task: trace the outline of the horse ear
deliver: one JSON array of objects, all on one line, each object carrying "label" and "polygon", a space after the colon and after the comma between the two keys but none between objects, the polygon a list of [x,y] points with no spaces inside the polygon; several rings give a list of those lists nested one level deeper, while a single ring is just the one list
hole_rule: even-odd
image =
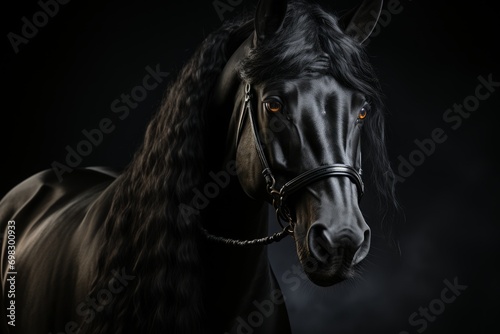
[{"label": "horse ear", "polygon": [[255,22],[256,40],[255,42],[259,43],[268,38],[278,31],[281,27],[287,10],[287,0],[260,0],[257,7],[255,18]]},{"label": "horse ear", "polygon": [[339,20],[340,27],[343,28],[345,33],[355,39],[362,44],[371,35],[378,21],[382,8],[383,0],[364,0],[358,7],[354,8],[342,16]]}]

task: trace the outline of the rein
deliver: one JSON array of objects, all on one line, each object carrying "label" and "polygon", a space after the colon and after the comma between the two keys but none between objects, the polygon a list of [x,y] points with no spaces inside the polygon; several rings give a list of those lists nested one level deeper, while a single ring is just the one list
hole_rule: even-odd
[{"label": "rein", "polygon": [[262,167],[262,174],[265,180],[267,192],[271,198],[278,222],[282,228],[282,230],[266,237],[247,240],[241,240],[212,235],[206,229],[200,228],[207,240],[221,243],[233,246],[243,246],[266,245],[279,241],[289,235],[293,236],[294,232],[295,222],[286,203],[288,196],[295,193],[313,183],[326,178],[333,177],[347,177],[356,185],[358,193],[358,199],[362,198],[364,191],[364,185],[361,176],[361,168],[358,170],[351,166],[343,164],[333,164],[320,166],[304,172],[287,182],[280,188],[276,187],[276,180],[273,174],[266,157],[257,130],[257,125],[251,101],[252,95],[250,83],[245,85],[245,97],[236,139],[236,143],[238,146],[240,134],[244,124],[247,114],[249,119],[254,139],[255,145]]}]

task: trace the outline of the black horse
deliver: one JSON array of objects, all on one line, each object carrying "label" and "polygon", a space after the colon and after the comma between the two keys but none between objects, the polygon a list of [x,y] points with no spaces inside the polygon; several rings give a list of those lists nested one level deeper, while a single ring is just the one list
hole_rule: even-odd
[{"label": "black horse", "polygon": [[[290,333],[290,326],[283,298],[268,261],[265,244],[289,235],[294,238],[299,259],[311,281],[321,286],[329,286],[352,276],[370,248],[370,230],[357,205],[364,191],[361,176],[361,137],[369,160],[363,164],[381,197],[392,203],[394,179],[384,145],[384,124],[378,83],[362,44],[374,27],[383,1],[366,1],[340,18],[327,13],[317,6],[300,1],[261,0],[253,17],[244,17],[225,24],[206,39],[172,84],[161,107],[148,126],[143,143],[126,170],[119,174],[103,168],[84,168],[67,174],[60,183],[53,170],[40,172],[16,186],[0,201],[0,224],[2,236],[2,307],[0,313],[4,333],[41,333]],[[279,221],[284,223],[282,232],[266,238],[268,203],[273,204]]]}]

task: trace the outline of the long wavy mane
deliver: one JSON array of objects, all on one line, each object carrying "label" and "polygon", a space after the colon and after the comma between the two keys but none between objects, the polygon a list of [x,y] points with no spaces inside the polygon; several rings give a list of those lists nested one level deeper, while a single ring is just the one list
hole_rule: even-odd
[{"label": "long wavy mane", "polygon": [[199,186],[203,179],[205,162],[206,110],[214,83],[227,61],[226,44],[233,34],[243,25],[239,22],[232,20],[207,37],[178,75],[177,79],[168,89],[161,107],[148,126],[142,146],[136,153],[131,163],[117,181],[111,208],[104,224],[106,242],[102,244],[91,295],[106,287],[113,278],[111,271],[124,268],[135,277],[123,292],[115,296],[113,301],[89,324],[90,333],[203,333],[203,316],[201,288],[201,268],[197,245],[199,234],[199,216],[190,214],[189,220],[179,214],[179,204],[190,202],[193,189]]},{"label": "long wavy mane", "polygon": [[[227,61],[226,45],[233,34],[253,17],[246,16],[225,24],[207,38],[180,72],[177,79],[168,90],[162,105],[148,126],[143,144],[117,183],[111,207],[104,225],[106,243],[102,244],[91,295],[108,285],[113,278],[112,271],[123,268],[137,277],[90,323],[90,333],[203,333],[204,315],[202,304],[202,274],[198,246],[200,217],[192,214],[187,220],[179,214],[179,204],[191,202],[192,190],[203,183],[207,159],[205,155],[207,106],[214,83]],[[320,71],[333,76],[347,86],[360,90],[370,98],[372,106],[371,115],[364,128],[367,145],[370,149],[369,162],[373,183],[383,198],[394,204],[394,176],[389,163],[385,146],[384,120],[378,82],[362,46],[342,32],[336,18],[314,5],[293,1],[290,5],[283,29],[270,42],[255,49],[241,64],[241,77],[253,83],[271,77],[285,80],[287,74],[301,73],[305,70]],[[324,56],[318,63],[318,53]]]}]

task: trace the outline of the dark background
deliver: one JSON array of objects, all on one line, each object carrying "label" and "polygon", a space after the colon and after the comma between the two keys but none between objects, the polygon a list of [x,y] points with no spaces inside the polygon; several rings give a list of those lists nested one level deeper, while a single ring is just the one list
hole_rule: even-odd
[{"label": "dark background", "polygon": [[[496,10],[485,1],[445,2],[400,0],[403,11],[391,18],[371,40],[368,49],[384,90],[388,119],[388,146],[391,159],[397,171],[402,158],[407,159],[419,149],[414,141],[429,139],[434,128],[442,128],[447,140],[436,145],[434,153],[423,156],[424,160],[397,188],[405,219],[397,219],[401,254],[384,239],[378,228],[378,222],[370,220],[374,199],[367,196],[364,203],[374,234],[371,251],[361,277],[330,288],[320,288],[301,278],[296,285],[284,282],[281,275],[288,273],[298,263],[291,239],[270,247],[271,260],[286,296],[294,333],[410,333],[487,332],[487,326],[497,327],[499,287],[497,280],[499,222],[494,213],[498,200],[499,177],[493,159],[498,151],[496,138],[500,97],[500,90],[493,93],[455,130],[442,120],[445,111],[474,94],[481,75],[500,82],[499,57],[494,52],[500,32]],[[140,142],[148,120],[159,104],[166,86],[208,33],[220,26],[222,22],[211,1],[72,1],[60,7],[57,14],[15,54],[6,35],[10,32],[20,34],[23,15],[30,19],[41,8],[34,0],[3,3],[1,12],[2,42],[1,77],[3,81],[0,132],[1,164],[0,195],[31,174],[50,167],[53,161],[64,163],[67,145],[74,148],[84,137],[81,130],[96,128],[102,118],[110,118],[117,127],[82,161],[81,166],[103,165],[124,167]],[[111,112],[110,103],[142,82],[146,66],[155,67],[172,74],[122,121]],[[439,307],[445,279],[468,287],[424,327],[410,324],[408,318],[421,307]],[[358,1],[317,1],[330,11],[341,11],[355,6]],[[226,19],[254,6],[255,0],[243,0],[222,17]]]}]

